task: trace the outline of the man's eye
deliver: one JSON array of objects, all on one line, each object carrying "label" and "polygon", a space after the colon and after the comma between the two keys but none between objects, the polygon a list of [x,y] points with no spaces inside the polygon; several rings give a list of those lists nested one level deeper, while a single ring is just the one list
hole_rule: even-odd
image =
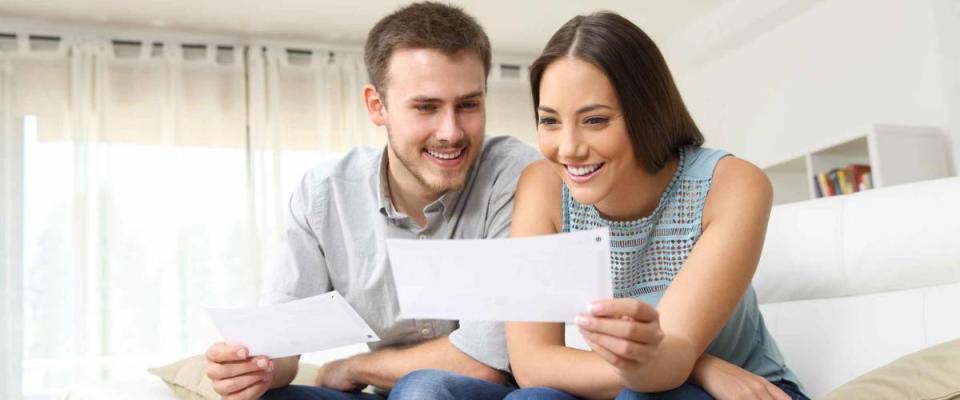
[{"label": "man's eye", "polygon": [[477,102],[466,102],[459,105],[459,108],[464,109],[475,109],[479,107],[481,103]]},{"label": "man's eye", "polygon": [[431,104],[420,104],[415,106],[415,110],[422,112],[430,112],[435,111],[437,107],[435,105]]}]

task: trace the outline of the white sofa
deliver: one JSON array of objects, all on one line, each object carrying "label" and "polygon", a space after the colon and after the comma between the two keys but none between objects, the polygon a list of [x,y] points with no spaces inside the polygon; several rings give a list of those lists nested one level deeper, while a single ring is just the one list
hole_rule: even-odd
[{"label": "white sofa", "polygon": [[754,281],[765,320],[791,368],[797,373],[809,395],[815,399],[855,377],[911,352],[960,337],[960,178],[955,177],[878,189],[846,196],[821,199],[775,207],[772,213],[763,254]]},{"label": "white sofa", "polygon": [[[799,376],[809,395],[815,399],[861,374],[909,353],[942,342],[960,337],[960,202],[960,178],[948,178],[875,190],[847,196],[821,199],[775,207],[772,213],[764,250],[754,283],[768,327],[780,346],[788,364]],[[84,385],[75,389],[67,398],[76,400],[124,398],[175,399],[159,379],[146,375],[146,371],[139,381]],[[321,363],[327,358],[343,356],[363,350],[361,345],[306,357],[307,361]],[[572,346],[583,347],[582,339],[574,329],[568,329],[567,340]]]}]

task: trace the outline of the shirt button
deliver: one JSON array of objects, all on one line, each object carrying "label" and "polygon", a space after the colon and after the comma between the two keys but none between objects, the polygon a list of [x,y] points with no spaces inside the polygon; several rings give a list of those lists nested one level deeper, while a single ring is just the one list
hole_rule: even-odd
[{"label": "shirt button", "polygon": [[416,237],[420,240],[423,240],[427,238],[426,235],[422,234],[421,234]]},{"label": "shirt button", "polygon": [[425,337],[430,335],[431,330],[428,328],[424,328],[419,332]]}]

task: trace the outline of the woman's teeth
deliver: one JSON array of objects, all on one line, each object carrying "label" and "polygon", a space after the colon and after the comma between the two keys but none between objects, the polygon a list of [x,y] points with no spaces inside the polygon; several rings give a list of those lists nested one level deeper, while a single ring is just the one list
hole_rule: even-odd
[{"label": "woman's teeth", "polygon": [[585,176],[590,174],[594,172],[601,167],[604,163],[599,163],[597,164],[573,167],[575,166],[566,166],[569,173],[576,176]]}]

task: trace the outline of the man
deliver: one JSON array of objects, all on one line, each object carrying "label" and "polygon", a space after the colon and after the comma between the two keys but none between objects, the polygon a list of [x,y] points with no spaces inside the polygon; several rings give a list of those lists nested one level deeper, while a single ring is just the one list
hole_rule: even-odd
[{"label": "man", "polygon": [[[491,64],[488,38],[474,19],[455,7],[433,3],[418,3],[403,8],[381,20],[370,32],[365,48],[365,60],[371,83],[364,88],[365,103],[372,122],[387,127],[389,144],[382,150],[354,149],[330,171],[313,170],[307,173],[290,200],[284,240],[284,258],[268,283],[264,303],[284,302],[338,289],[383,340],[371,345],[371,352],[324,364],[316,377],[316,387],[288,386],[296,373],[298,357],[271,360],[252,356],[240,345],[217,343],[208,350],[208,374],[216,391],[228,399],[279,398],[342,399],[383,399],[381,395],[358,393],[370,384],[382,391],[393,388],[390,398],[502,398],[508,391],[507,359],[501,324],[401,319],[385,247],[385,238],[454,239],[507,237],[515,185],[521,170],[539,155],[513,138],[484,139],[486,78]],[[434,370],[407,376],[415,370]]]}]

